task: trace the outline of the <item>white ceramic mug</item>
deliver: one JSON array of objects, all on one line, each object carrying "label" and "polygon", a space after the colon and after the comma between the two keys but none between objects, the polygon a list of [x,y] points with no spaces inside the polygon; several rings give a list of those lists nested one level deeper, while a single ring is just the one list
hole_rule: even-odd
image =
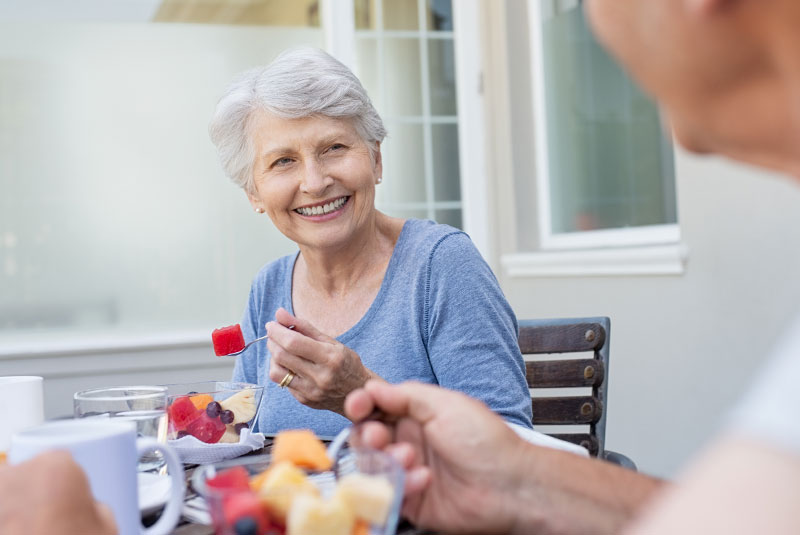
[{"label": "white ceramic mug", "polygon": [[[75,460],[86,472],[95,499],[108,505],[113,512],[120,535],[165,535],[171,532],[180,518],[185,488],[185,478],[182,465],[174,451],[168,446],[150,438],[137,438],[135,425],[130,422],[107,420],[80,419],[48,422],[40,426],[22,431],[12,437],[9,459],[10,464],[21,463],[47,450],[61,449],[69,451]],[[141,523],[138,498],[137,473],[137,463],[140,456],[153,451],[160,451],[166,460],[171,482],[171,493],[165,509],[158,521],[152,527],[144,528]]]},{"label": "white ceramic mug", "polygon": [[41,424],[43,420],[43,378],[38,376],[9,376],[0,378],[0,438],[0,453],[8,452],[13,434],[23,429]]}]

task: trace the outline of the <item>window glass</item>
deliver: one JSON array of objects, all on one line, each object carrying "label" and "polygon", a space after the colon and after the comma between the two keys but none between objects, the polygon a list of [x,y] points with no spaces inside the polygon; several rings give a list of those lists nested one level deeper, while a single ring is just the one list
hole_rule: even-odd
[{"label": "window glass", "polygon": [[432,115],[456,115],[455,61],[454,56],[454,42],[450,39],[428,39],[428,45],[430,86],[430,103]]},{"label": "window glass", "polygon": [[657,108],[636,86],[598,44],[587,25],[580,2],[576,0],[542,2],[542,37],[544,96],[548,158],[552,234],[677,223],[672,147],[669,138],[660,122]]},{"label": "window glass", "polygon": [[[383,146],[384,181],[377,191],[378,208],[390,214],[417,214],[434,220],[444,216],[450,224],[461,226],[461,208],[458,127],[452,8],[450,0],[355,0],[356,34],[356,71],[386,123],[389,133]],[[420,29],[420,9],[425,23]]]},{"label": "window glass", "polygon": [[438,31],[453,31],[452,5],[450,0],[427,0],[427,9],[426,16],[427,26],[429,30]]},{"label": "window glass", "polygon": [[0,259],[0,338],[20,333],[82,331],[123,329],[144,332],[212,327],[237,322],[246,303],[250,281],[261,265],[295,249],[264,216],[255,215],[241,191],[224,177],[206,129],[217,100],[236,72],[269,62],[280,50],[295,45],[323,46],[321,29],[207,24],[152,24],[154,10],[123,22],[45,22],[28,20],[0,21]]},{"label": "window glass", "polygon": [[460,199],[458,128],[456,124],[432,124],[435,200],[440,201],[456,201]]}]

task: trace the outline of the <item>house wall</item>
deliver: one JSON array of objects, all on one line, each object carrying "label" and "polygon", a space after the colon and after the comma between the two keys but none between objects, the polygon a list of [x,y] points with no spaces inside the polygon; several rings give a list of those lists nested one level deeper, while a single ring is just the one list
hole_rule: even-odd
[{"label": "house wall", "polygon": [[612,321],[607,447],[630,455],[644,472],[672,477],[680,465],[719,429],[729,409],[751,380],[783,327],[798,310],[800,251],[796,241],[800,235],[800,183],[717,158],[700,158],[676,150],[676,175],[680,229],[689,254],[683,276],[511,278],[499,268],[499,256],[527,249],[529,233],[535,234],[535,176],[530,94],[526,1],[507,0],[504,16],[486,16],[489,23],[486,68],[491,87],[487,89],[487,116],[495,118],[487,137],[491,141],[489,174],[496,186],[492,203],[493,236],[500,250],[492,261],[505,292],[519,318],[608,315]]}]

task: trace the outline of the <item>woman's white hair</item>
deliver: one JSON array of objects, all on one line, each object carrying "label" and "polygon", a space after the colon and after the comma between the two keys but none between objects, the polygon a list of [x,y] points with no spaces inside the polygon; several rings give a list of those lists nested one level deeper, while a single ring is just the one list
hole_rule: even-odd
[{"label": "woman's white hair", "polygon": [[217,149],[225,174],[248,193],[254,193],[253,170],[255,155],[249,124],[254,112],[261,110],[286,119],[302,118],[316,115],[351,119],[357,132],[370,149],[370,154],[374,157],[377,150],[376,143],[382,142],[386,134],[383,122],[358,78],[343,64],[325,52],[315,48],[298,48],[284,51],[270,65],[249,70],[238,74],[218,103],[209,127],[210,137]]}]

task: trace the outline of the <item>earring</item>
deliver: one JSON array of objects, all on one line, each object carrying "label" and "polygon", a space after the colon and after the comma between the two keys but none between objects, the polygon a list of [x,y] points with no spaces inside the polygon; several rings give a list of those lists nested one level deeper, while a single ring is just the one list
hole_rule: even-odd
[{"label": "earring", "polygon": [[265,212],[263,208],[259,207],[257,208],[255,208],[255,212],[259,214],[263,214]]},{"label": "earring", "polygon": [[382,177],[378,177],[377,179],[377,183],[380,184],[382,181]]}]

